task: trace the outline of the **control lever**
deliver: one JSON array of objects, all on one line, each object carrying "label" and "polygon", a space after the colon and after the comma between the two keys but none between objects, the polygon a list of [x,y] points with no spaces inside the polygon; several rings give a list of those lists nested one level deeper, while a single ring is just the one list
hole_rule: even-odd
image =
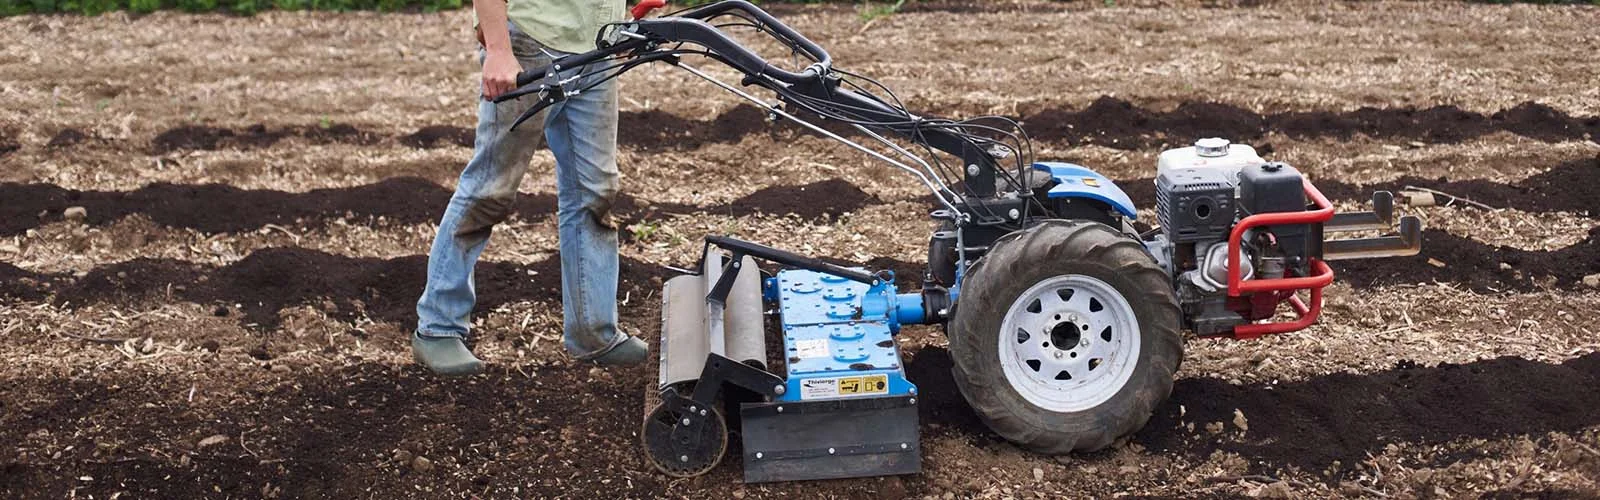
[{"label": "control lever", "polygon": [[651,11],[666,5],[666,0],[642,0],[629,10],[633,20],[639,20],[645,17]]}]

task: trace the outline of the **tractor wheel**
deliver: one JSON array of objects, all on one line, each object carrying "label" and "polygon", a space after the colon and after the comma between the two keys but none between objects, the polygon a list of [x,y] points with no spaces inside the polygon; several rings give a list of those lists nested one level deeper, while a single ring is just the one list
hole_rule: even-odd
[{"label": "tractor wheel", "polygon": [[949,331],[954,378],[963,395],[990,428],[1008,440],[1036,452],[1055,454],[1103,449],[1141,429],[1157,406],[1170,395],[1182,354],[1179,311],[1167,276],[1137,240],[1096,222],[1050,220],[1004,236],[971,269],[962,286]]}]

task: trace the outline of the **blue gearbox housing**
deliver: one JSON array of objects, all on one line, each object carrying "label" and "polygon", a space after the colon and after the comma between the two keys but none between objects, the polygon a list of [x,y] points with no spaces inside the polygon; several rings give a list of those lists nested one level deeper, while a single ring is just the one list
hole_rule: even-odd
[{"label": "blue gearbox housing", "polygon": [[787,371],[787,389],[779,399],[785,401],[798,401],[866,397],[890,397],[916,394],[917,388],[905,378],[903,364],[894,336],[903,324],[922,323],[924,318],[922,298],[917,294],[897,294],[891,278],[869,285],[835,275],[814,271],[797,269],[781,271],[765,282],[765,296],[776,301],[781,322]]}]

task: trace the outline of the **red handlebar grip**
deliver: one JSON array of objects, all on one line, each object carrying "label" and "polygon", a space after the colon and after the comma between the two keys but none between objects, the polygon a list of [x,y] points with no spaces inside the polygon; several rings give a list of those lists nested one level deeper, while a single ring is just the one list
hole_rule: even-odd
[{"label": "red handlebar grip", "polygon": [[666,5],[666,0],[642,0],[630,9],[630,13],[633,19],[637,20],[641,19],[651,11]]}]

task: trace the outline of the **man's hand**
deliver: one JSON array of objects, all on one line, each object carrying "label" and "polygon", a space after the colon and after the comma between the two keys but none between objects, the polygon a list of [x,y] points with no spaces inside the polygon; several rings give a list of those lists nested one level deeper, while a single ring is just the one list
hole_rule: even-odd
[{"label": "man's hand", "polygon": [[[508,26],[505,0],[473,0],[473,7],[479,23],[476,29],[480,44],[484,47],[485,55],[483,62],[482,80],[483,96],[486,100],[492,100],[517,88],[515,80],[521,68],[512,51]],[[485,25],[490,29],[484,30]]]},{"label": "man's hand", "polygon": [[517,88],[516,79],[522,68],[510,50],[488,50],[483,63],[482,82],[484,98],[490,100],[507,93]]}]

